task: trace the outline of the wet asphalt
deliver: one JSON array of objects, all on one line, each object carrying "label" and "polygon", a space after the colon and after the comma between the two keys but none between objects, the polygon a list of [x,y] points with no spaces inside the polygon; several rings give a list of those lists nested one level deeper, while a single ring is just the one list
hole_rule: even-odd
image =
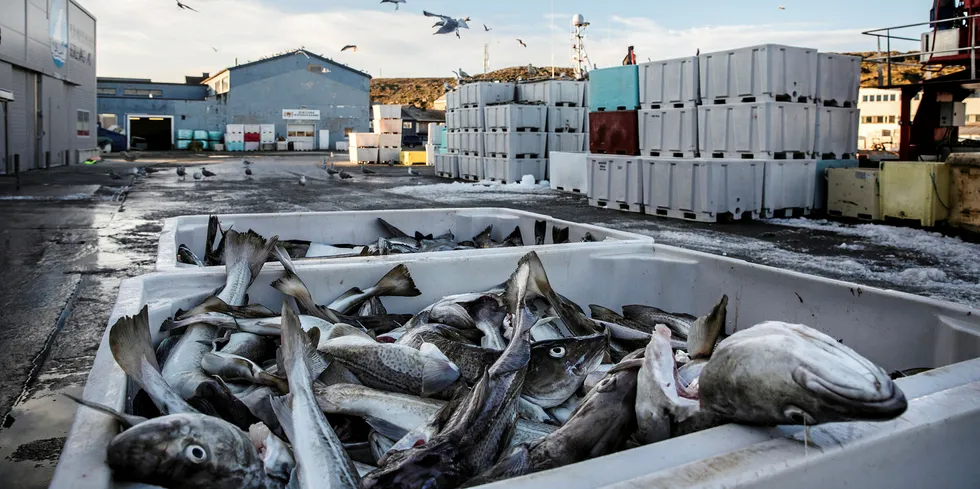
[{"label": "wet asphalt", "polygon": [[[759,222],[714,225],[684,222],[589,207],[585,196],[558,194],[544,199],[519,194],[491,199],[477,195],[464,200],[426,199],[386,191],[395,187],[447,182],[434,176],[432,167],[415,167],[422,175],[410,176],[404,167],[375,166],[375,175],[362,175],[355,166],[346,169],[356,177],[351,182],[329,177],[318,167],[322,154],[251,158],[253,177],[247,179],[240,158],[189,158],[185,155],[148,155],[133,164],[114,159],[92,166],[79,165],[23,173],[19,192],[12,177],[0,177],[0,370],[0,487],[46,488],[73,418],[75,407],[62,393],[80,395],[103,334],[121,280],[153,271],[158,239],[164,218],[193,214],[320,211],[494,206],[528,210],[574,221],[597,224],[655,235],[660,243],[685,245],[671,240],[671,236],[707,234],[762,241],[782,249],[823,256],[857,257],[881,267],[934,266],[922,257],[871,244],[858,251],[842,251],[840,245],[854,239],[830,232],[785,227]],[[760,258],[749,251],[726,246],[728,256],[759,262]],[[203,165],[218,175],[204,181],[194,181],[190,175]],[[129,173],[138,166],[151,166],[164,171],[143,177]],[[177,164],[188,165],[187,181],[178,181],[175,171]],[[899,285],[869,281],[865,284],[904,289]],[[833,278],[852,278],[829,270],[821,274]],[[117,180],[105,173],[108,168],[123,176]],[[301,175],[307,176],[307,186],[296,184]],[[333,158],[343,167],[345,154]],[[911,286],[903,290],[922,292]],[[713,251],[708,244],[701,251]]]}]

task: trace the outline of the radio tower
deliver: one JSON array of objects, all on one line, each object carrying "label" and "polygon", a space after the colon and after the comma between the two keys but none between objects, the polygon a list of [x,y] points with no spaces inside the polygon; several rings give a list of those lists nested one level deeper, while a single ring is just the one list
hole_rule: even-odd
[{"label": "radio tower", "polygon": [[585,37],[585,29],[590,25],[581,14],[575,14],[572,19],[572,60],[576,79],[583,79],[585,75],[589,70],[588,55],[585,49],[584,41]]}]

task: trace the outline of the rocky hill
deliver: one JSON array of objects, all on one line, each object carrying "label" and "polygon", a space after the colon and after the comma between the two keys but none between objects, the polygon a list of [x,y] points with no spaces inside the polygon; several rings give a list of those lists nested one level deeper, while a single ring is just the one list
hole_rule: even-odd
[{"label": "rocky hill", "polygon": [[[892,60],[892,83],[896,85],[919,83],[925,76],[926,72],[920,64],[918,56],[909,56]],[[878,87],[878,69],[879,63],[874,61],[863,61],[861,71],[861,87]],[[867,60],[878,56],[876,52],[855,52],[853,53],[842,53],[848,55],[859,56]],[[943,75],[961,71],[961,67],[946,68],[933,74]],[[882,73],[887,82],[886,64],[881,64]],[[915,66],[896,66],[895,63],[901,63]],[[891,55],[899,55],[904,53],[892,51]]]}]

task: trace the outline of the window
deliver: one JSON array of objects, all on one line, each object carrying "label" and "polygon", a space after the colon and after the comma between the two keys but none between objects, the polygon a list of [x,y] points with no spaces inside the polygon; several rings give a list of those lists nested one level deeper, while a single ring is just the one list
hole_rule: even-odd
[{"label": "window", "polygon": [[102,127],[107,129],[118,124],[117,114],[98,114],[98,120]]},{"label": "window", "polygon": [[882,94],[881,96],[880,94],[876,96],[876,101],[878,102],[882,101]]},{"label": "window", "polygon": [[403,122],[403,129],[413,129],[413,123],[410,121],[407,121]]},{"label": "window", "polygon": [[287,135],[289,138],[300,137],[315,137],[314,130],[310,129],[306,129],[302,127],[297,128],[291,128],[287,131]]},{"label": "window", "polygon": [[868,95],[864,95],[863,94],[862,99],[863,102],[867,102],[868,100]]},{"label": "window", "polygon": [[124,89],[124,95],[128,96],[161,97],[163,96],[162,90],[156,89]]},{"label": "window", "polygon": [[885,123],[885,116],[875,116],[875,123]]},{"label": "window", "polygon": [[891,130],[887,129],[882,129],[881,132],[881,136],[884,137],[891,137]]},{"label": "window", "polygon": [[891,94],[890,97],[890,101],[896,101],[896,94]]},{"label": "window", "polygon": [[889,116],[888,121],[888,122],[892,124],[896,123],[896,116]]},{"label": "window", "polygon": [[344,134],[345,138],[349,137],[350,134],[354,132],[354,129],[352,128],[345,128],[344,130]]},{"label": "window", "polygon": [[114,88],[98,88],[97,91],[97,95],[105,95],[114,96],[117,94],[117,90]]},{"label": "window", "polygon": [[90,136],[90,114],[88,111],[78,110],[77,112],[76,133],[78,137],[86,137]]}]

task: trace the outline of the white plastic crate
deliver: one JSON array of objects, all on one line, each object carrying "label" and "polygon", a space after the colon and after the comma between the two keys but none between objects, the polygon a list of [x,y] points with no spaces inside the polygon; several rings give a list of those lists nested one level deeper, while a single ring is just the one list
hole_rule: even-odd
[{"label": "white plastic crate", "polygon": [[451,132],[446,134],[447,140],[447,147],[450,152],[457,153],[463,151],[463,133],[459,132]]},{"label": "white plastic crate", "polygon": [[746,98],[787,97],[795,101],[813,101],[816,95],[817,75],[817,50],[813,49],[768,44],[699,55],[699,74],[701,98],[706,104],[721,99],[729,103],[742,101]]},{"label": "white plastic crate", "polygon": [[365,163],[377,163],[379,156],[379,148],[375,147],[352,147],[349,148],[349,161],[354,164]]},{"label": "white plastic crate", "polygon": [[595,155],[588,155],[589,169],[588,194],[590,205],[635,212],[641,212],[643,201],[643,170],[640,158],[635,156],[603,155]]},{"label": "white plastic crate", "polygon": [[472,153],[483,157],[485,153],[484,148],[484,132],[465,132],[460,134],[461,141],[460,150],[464,153]]},{"label": "white plastic crate", "polygon": [[740,157],[744,155],[765,158],[784,153],[797,153],[810,154],[814,145],[816,105],[810,104],[771,102],[756,102],[720,105],[703,105],[698,108],[698,129],[699,151],[705,157],[720,155],[724,157]]},{"label": "white plastic crate", "polygon": [[763,198],[764,161],[756,161],[713,159],[678,159],[642,158],[644,180],[643,185],[645,214],[703,222],[716,222],[721,218],[737,219],[758,217]]},{"label": "white plastic crate", "polygon": [[258,151],[260,147],[260,142],[245,142],[244,145],[244,150],[247,151]]},{"label": "white plastic crate", "polygon": [[275,143],[275,136],[276,132],[274,124],[260,124],[260,143]]},{"label": "white plastic crate", "polygon": [[347,141],[338,141],[334,143],[336,151],[348,151],[349,146],[349,142]]},{"label": "white plastic crate", "polygon": [[402,119],[375,119],[373,122],[374,128],[374,132],[380,134],[402,134]]},{"label": "white plastic crate", "polygon": [[446,111],[446,127],[447,131],[449,131],[461,129],[461,124],[459,112],[459,109],[452,109]]},{"label": "white plastic crate", "polygon": [[426,166],[434,166],[435,162],[436,148],[433,144],[425,144],[426,158]]},{"label": "white plastic crate", "polygon": [[225,143],[244,143],[244,133],[226,133],[224,136]]},{"label": "white plastic crate", "polygon": [[314,151],[314,143],[310,141],[293,141],[293,151]]},{"label": "white plastic crate", "polygon": [[460,96],[460,106],[465,107],[484,106],[492,104],[499,104],[515,101],[515,84],[511,82],[475,82],[461,85],[458,89]]},{"label": "white plastic crate", "polygon": [[384,148],[396,148],[400,149],[402,145],[402,136],[399,134],[379,134],[378,137],[379,141],[378,146]]},{"label": "white plastic crate", "polygon": [[390,148],[392,147],[383,147],[378,149],[379,154],[378,159],[378,163],[387,163],[391,162],[398,163],[400,159],[401,147]]},{"label": "white plastic crate", "polygon": [[816,98],[821,105],[832,105],[838,107],[857,107],[861,77],[861,57],[849,56],[832,53],[818,53],[818,66],[817,71],[818,81],[816,89]]},{"label": "white plastic crate", "polygon": [[698,150],[698,140],[697,107],[692,106],[685,108],[672,108],[646,109],[638,111],[638,125],[640,153],[644,156],[671,157],[694,157]]},{"label": "white plastic crate", "polygon": [[439,154],[437,153],[434,158],[435,172],[437,176],[454,179],[459,177],[459,155],[453,154]]},{"label": "white plastic crate", "polygon": [[547,112],[547,130],[553,132],[586,132],[586,125],[588,113],[588,109],[583,107],[548,107]]},{"label": "white plastic crate", "polygon": [[569,80],[548,80],[517,84],[517,101],[522,102],[539,103],[550,106],[584,107],[584,95],[586,82]]},{"label": "white plastic crate", "polygon": [[809,214],[814,202],[814,184],[817,164],[815,160],[765,160],[763,202],[761,217],[766,218]]},{"label": "white plastic crate", "polygon": [[244,128],[245,128],[244,124],[226,124],[226,134],[244,134]]},{"label": "white plastic crate", "polygon": [[373,133],[350,133],[348,137],[351,149],[358,148],[375,148],[379,147],[380,137],[379,139],[379,134]]},{"label": "white plastic crate", "polygon": [[588,135],[585,133],[547,133],[548,143],[548,153],[555,151],[559,152],[578,153],[584,153],[586,150],[586,143]]},{"label": "white plastic crate", "polygon": [[462,107],[460,103],[460,92],[457,90],[446,92],[446,107],[447,111],[452,110],[458,109]]},{"label": "white plastic crate", "polygon": [[485,128],[489,131],[507,131],[528,130],[544,132],[547,126],[548,107],[538,105],[529,105],[507,104],[487,107],[485,109]]},{"label": "white plastic crate", "polygon": [[466,108],[458,109],[460,128],[466,130],[484,130],[485,125],[484,114],[485,107],[472,107]]},{"label": "white plastic crate", "polygon": [[547,154],[548,133],[540,132],[485,132],[484,137],[484,155],[505,158],[514,158],[521,156],[536,158],[545,158]]},{"label": "white plastic crate", "polygon": [[643,63],[639,64],[639,99],[641,109],[661,108],[675,104],[684,104],[691,105],[698,101],[698,57],[685,57],[681,58]]},{"label": "white plastic crate", "polygon": [[386,119],[401,119],[401,105],[393,104],[381,105],[383,104],[376,104],[371,107],[374,121]]},{"label": "white plastic crate", "polygon": [[549,151],[548,178],[552,189],[572,193],[588,195],[589,168],[588,155],[584,153],[572,153]]},{"label": "white plastic crate", "polygon": [[815,157],[821,159],[857,159],[858,133],[860,118],[860,112],[858,108],[832,107],[818,106],[816,116]]},{"label": "white plastic crate", "polygon": [[459,155],[459,177],[465,180],[480,181],[484,179],[486,175],[485,172],[484,157],[480,156],[471,156]]},{"label": "white plastic crate", "polygon": [[523,175],[532,175],[536,181],[541,181],[547,179],[547,158],[529,158],[525,159],[509,158],[498,158],[484,157],[485,178],[494,181],[498,181],[508,183],[516,183],[522,181]]},{"label": "white plastic crate", "polygon": [[261,125],[259,124],[245,124],[244,127],[244,133],[261,133]]}]

